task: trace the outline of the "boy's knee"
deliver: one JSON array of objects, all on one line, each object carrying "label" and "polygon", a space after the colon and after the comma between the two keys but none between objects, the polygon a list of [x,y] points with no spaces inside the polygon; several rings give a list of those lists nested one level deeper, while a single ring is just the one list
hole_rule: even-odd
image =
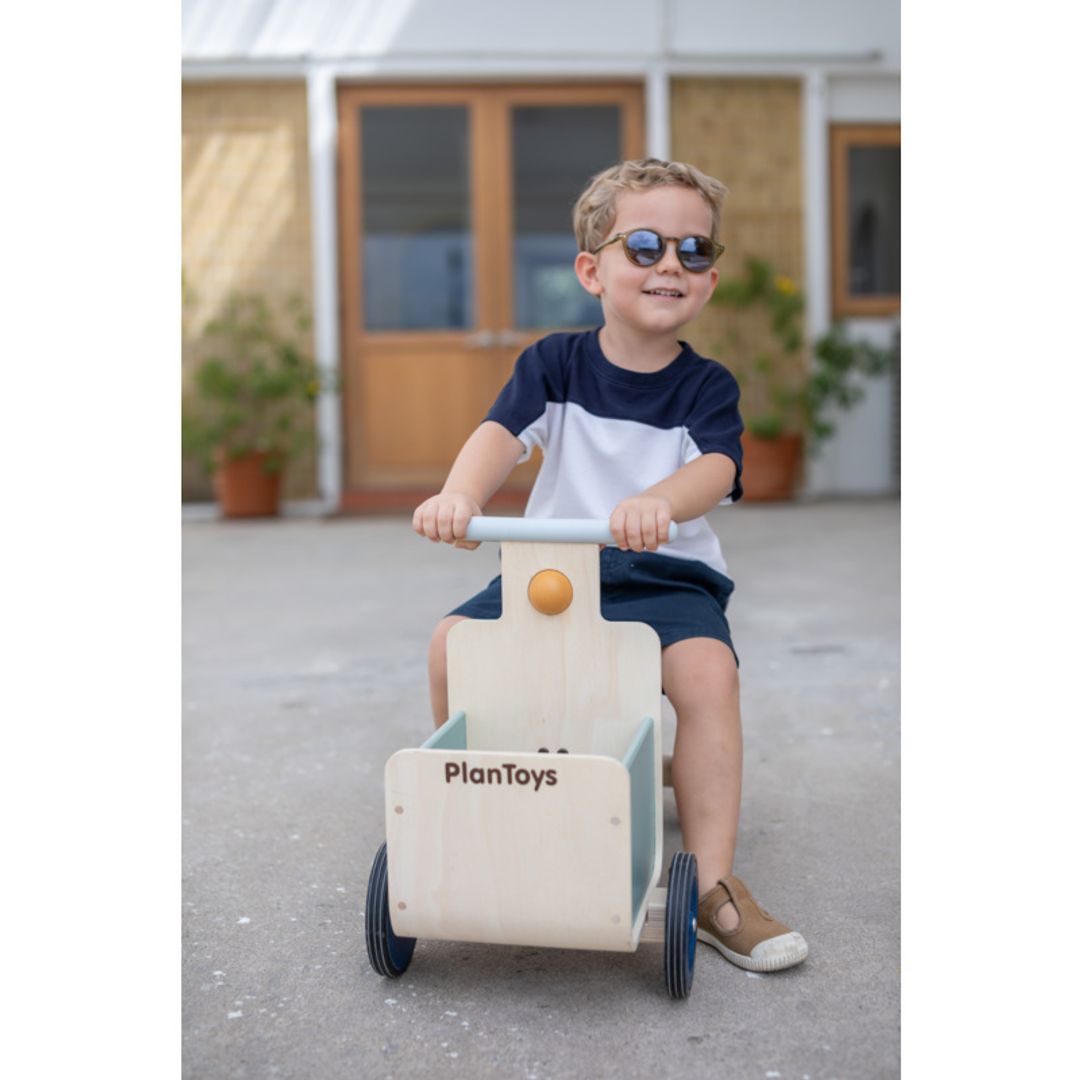
[{"label": "boy's knee", "polygon": [[732,651],[722,642],[712,639],[699,638],[677,643],[664,651],[663,662],[664,690],[676,711],[681,703],[685,706],[703,702],[720,703],[730,701],[737,702],[739,691],[738,669]]}]

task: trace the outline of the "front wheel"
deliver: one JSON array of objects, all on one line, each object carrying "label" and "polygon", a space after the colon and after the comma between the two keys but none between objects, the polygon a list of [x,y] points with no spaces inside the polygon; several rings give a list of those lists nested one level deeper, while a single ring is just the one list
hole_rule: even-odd
[{"label": "front wheel", "polygon": [[682,999],[689,996],[693,979],[697,931],[698,884],[696,857],[691,853],[679,851],[675,853],[670,866],[665,917],[664,956],[665,981],[671,998]]},{"label": "front wheel", "polygon": [[379,848],[372,865],[367,891],[365,918],[365,933],[368,958],[375,971],[380,975],[395,978],[403,974],[411,961],[416,942],[415,938],[398,937],[394,932],[390,919],[386,843]]}]

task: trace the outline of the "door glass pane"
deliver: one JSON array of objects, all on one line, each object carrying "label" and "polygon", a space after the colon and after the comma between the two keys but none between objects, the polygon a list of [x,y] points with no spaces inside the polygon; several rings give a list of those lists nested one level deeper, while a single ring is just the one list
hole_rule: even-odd
[{"label": "door glass pane", "polygon": [[600,303],[580,286],[572,266],[577,252],[572,223],[573,206],[590,176],[620,160],[620,119],[618,106],[520,106],[512,109],[515,324],[521,328],[593,326],[603,321]]},{"label": "door glass pane", "polygon": [[366,106],[361,109],[361,147],[364,323],[368,330],[425,330],[469,327],[473,321],[473,252],[469,213],[468,118],[465,106]]},{"label": "door glass pane", "polygon": [[849,177],[848,218],[850,243],[849,260],[849,291],[852,296],[898,295],[900,291],[900,148],[896,146],[850,147],[848,161]]}]

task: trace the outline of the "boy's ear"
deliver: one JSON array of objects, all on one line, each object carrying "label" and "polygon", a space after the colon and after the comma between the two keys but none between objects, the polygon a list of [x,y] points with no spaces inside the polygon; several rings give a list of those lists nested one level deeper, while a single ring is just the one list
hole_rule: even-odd
[{"label": "boy's ear", "polygon": [[586,252],[579,252],[575,260],[574,268],[579,281],[583,288],[592,295],[600,297],[603,290],[598,275],[598,264],[596,255]]},{"label": "boy's ear", "polygon": [[710,286],[707,300],[711,297],[718,283],[719,277],[719,273],[715,266],[709,270]]}]

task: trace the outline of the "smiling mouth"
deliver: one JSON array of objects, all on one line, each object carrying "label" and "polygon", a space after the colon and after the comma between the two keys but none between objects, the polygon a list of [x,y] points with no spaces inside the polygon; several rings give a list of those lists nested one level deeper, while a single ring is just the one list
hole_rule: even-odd
[{"label": "smiling mouth", "polygon": [[651,290],[644,290],[645,294],[648,295],[673,298],[680,298],[684,295],[681,291],[672,289],[653,289]]}]

